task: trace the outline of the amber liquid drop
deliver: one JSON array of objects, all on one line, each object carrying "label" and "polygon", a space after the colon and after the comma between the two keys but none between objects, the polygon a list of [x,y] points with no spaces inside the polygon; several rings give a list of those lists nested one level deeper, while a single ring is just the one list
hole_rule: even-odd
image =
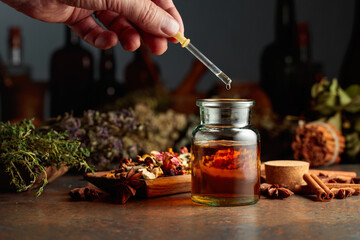
[{"label": "amber liquid drop", "polygon": [[226,84],[226,89],[229,90],[231,89],[231,84]]},{"label": "amber liquid drop", "polygon": [[241,144],[237,142],[221,140],[222,141],[199,142],[195,142],[192,147],[192,152],[193,156],[192,163],[192,200],[198,203],[219,206],[244,205],[253,204],[260,199],[260,152],[257,144]]}]

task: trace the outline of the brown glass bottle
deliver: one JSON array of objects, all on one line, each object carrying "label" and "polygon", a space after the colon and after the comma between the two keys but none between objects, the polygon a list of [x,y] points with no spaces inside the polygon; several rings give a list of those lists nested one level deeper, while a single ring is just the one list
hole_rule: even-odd
[{"label": "brown glass bottle", "polygon": [[64,47],[63,47],[52,54],[51,58],[50,77],[50,87],[51,101],[50,108],[51,116],[55,116],[73,111],[74,115],[79,115],[90,106],[91,92],[91,87],[93,83],[93,58],[91,53],[81,46],[80,39],[70,28],[66,27],[66,41]]},{"label": "brown glass bottle", "polygon": [[34,118],[34,124],[40,124],[43,118],[44,104],[44,99],[46,84],[42,82],[31,82],[31,69],[23,61],[23,40],[20,27],[12,27],[9,29],[8,42],[8,58],[6,66],[0,67],[3,77],[1,89],[1,121],[9,121],[16,122],[20,120]]},{"label": "brown glass bottle", "polygon": [[23,41],[21,31],[22,30],[18,27],[12,27],[9,29],[8,44],[8,54],[7,73],[12,79],[15,82],[20,84],[21,83],[29,82],[30,80],[30,67],[24,64],[23,59]]}]

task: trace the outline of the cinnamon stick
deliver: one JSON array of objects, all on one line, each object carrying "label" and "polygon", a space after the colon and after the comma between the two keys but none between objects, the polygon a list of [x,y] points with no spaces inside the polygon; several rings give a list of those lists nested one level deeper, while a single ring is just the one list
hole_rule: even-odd
[{"label": "cinnamon stick", "polygon": [[329,201],[333,199],[334,198],[334,194],[331,191],[316,175],[312,174],[307,174],[307,173],[303,175],[303,178],[310,188],[311,190],[311,192],[315,193],[317,196],[317,200],[322,201]]},{"label": "cinnamon stick", "polygon": [[[360,193],[360,184],[339,183],[325,183],[326,186],[333,191],[333,189],[339,189],[350,188],[354,190],[355,191],[351,194],[354,195],[359,195]],[[305,195],[314,193],[310,187],[308,186],[310,185],[301,185],[303,186],[297,185],[294,190],[295,193],[298,194],[303,194]]]},{"label": "cinnamon stick", "polygon": [[330,188],[325,185],[326,184],[322,182],[316,175],[312,174],[309,175],[318,183],[318,186],[319,184],[321,188],[324,189],[327,194],[327,199],[328,197],[330,201],[333,197],[334,199],[334,195],[331,191]]},{"label": "cinnamon stick", "polygon": [[334,194],[336,198],[342,199],[350,197],[355,194],[355,190],[351,188],[334,188],[330,190],[334,193]]},{"label": "cinnamon stick", "polygon": [[354,189],[355,193],[354,191],[353,195],[359,195],[360,193],[360,184],[356,184],[342,183],[326,183],[324,184],[330,188],[330,189],[337,188],[350,188]]},{"label": "cinnamon stick", "polygon": [[341,176],[342,177],[328,178],[329,177],[325,178],[321,178],[321,180],[325,183],[351,183],[351,182],[353,178],[349,177]]},{"label": "cinnamon stick", "polygon": [[309,171],[310,174],[314,174],[318,176],[321,175],[322,175],[326,176],[330,178],[341,177],[347,177],[356,178],[357,175],[356,172],[340,171],[323,170],[319,170],[311,169]]}]

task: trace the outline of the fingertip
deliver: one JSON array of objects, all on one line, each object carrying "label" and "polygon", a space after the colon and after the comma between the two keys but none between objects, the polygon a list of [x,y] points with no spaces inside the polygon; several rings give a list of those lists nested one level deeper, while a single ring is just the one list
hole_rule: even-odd
[{"label": "fingertip", "polygon": [[121,44],[124,50],[132,52],[136,50],[140,47],[140,41],[120,41]]},{"label": "fingertip", "polygon": [[141,42],[140,41],[140,36],[138,32],[133,28],[128,28],[121,32],[120,36],[119,37],[120,42],[124,50],[129,51],[133,51],[137,50],[140,46]]},{"label": "fingertip", "polygon": [[146,45],[152,54],[158,55],[162,55],[166,51],[168,47],[167,40],[166,38],[162,38],[151,35],[144,33],[142,34],[143,38]]},{"label": "fingertip", "polygon": [[97,36],[94,42],[95,47],[98,48],[102,49],[106,49],[110,48],[114,46],[118,43],[118,39],[117,35],[113,32],[109,31],[105,31],[103,32]]},{"label": "fingertip", "polygon": [[149,48],[150,52],[153,54],[157,55],[161,55],[166,52],[167,48],[168,48],[167,43],[166,45],[161,47],[162,48],[158,47],[154,48]]}]

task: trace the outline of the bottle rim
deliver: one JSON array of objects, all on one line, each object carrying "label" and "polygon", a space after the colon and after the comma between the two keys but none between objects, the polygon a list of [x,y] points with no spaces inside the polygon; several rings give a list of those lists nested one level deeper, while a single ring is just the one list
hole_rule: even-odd
[{"label": "bottle rim", "polygon": [[255,101],[251,99],[199,99],[196,101],[196,105],[199,107],[204,107],[223,108],[247,108],[252,107],[255,105]]}]

